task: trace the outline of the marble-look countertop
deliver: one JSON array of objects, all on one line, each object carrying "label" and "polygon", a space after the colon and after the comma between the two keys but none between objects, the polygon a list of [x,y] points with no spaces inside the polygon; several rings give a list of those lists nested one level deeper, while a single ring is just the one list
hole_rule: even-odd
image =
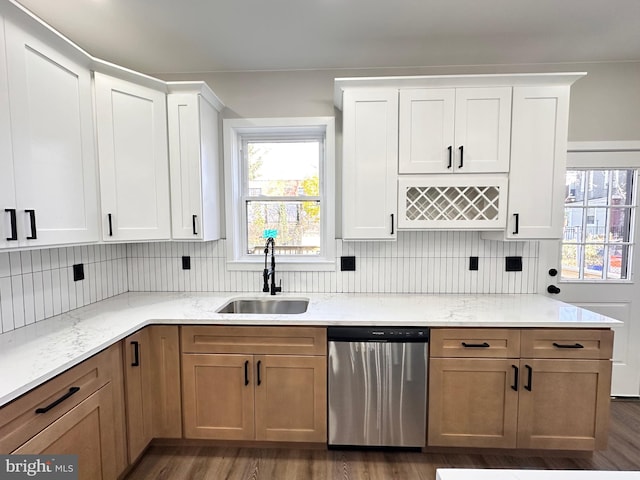
[{"label": "marble-look countertop", "polygon": [[540,295],[474,295],[360,294],[280,294],[275,298],[305,298],[310,301],[306,313],[290,315],[220,314],[215,312],[232,298],[264,298],[270,296],[263,294],[196,293],[125,293],[97,303],[0,335],[0,406],[5,404],[143,327],[150,324],[231,324],[254,325],[303,325],[326,326],[331,325],[493,327],[610,328],[622,322]]},{"label": "marble-look countertop", "polygon": [[591,470],[587,471],[579,470],[525,470],[503,469],[436,469],[436,480],[597,480],[640,480],[640,472],[636,471],[595,471]]}]

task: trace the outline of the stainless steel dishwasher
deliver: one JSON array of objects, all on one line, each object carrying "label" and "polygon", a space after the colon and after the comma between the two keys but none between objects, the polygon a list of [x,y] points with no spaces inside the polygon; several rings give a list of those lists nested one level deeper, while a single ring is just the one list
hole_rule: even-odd
[{"label": "stainless steel dishwasher", "polygon": [[425,328],[405,327],[378,328],[358,327],[328,327],[328,368],[329,446],[410,447],[423,447],[426,442],[427,371],[429,330]]}]

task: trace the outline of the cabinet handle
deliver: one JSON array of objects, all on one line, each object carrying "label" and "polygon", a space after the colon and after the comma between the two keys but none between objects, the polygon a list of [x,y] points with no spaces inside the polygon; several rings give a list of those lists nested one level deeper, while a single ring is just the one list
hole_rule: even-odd
[{"label": "cabinet handle", "polygon": [[192,227],[193,235],[197,235],[196,226],[197,215],[193,214],[195,215],[192,215]]},{"label": "cabinet handle", "polygon": [[6,212],[10,214],[11,236],[6,238],[7,241],[16,241],[17,239],[17,226],[16,213],[16,209],[5,209],[5,213]]},{"label": "cabinet handle", "polygon": [[524,365],[527,370],[527,382],[524,386],[525,390],[532,391],[532,367],[528,365]]},{"label": "cabinet handle", "polygon": [[518,389],[519,377],[519,369],[516,365],[512,365],[512,367],[514,370],[514,382],[512,386],[510,387],[515,391],[519,390]]},{"label": "cabinet handle", "polygon": [[514,213],[513,215],[515,219],[515,227],[513,232],[511,233],[514,235],[520,234],[519,233],[519,213]]},{"label": "cabinet handle", "polygon": [[486,342],[484,342],[480,344],[469,344],[465,342],[461,342],[462,346],[465,348],[489,348],[490,346],[490,344]]},{"label": "cabinet handle", "polygon": [[109,212],[107,216],[108,218],[108,223],[109,235],[110,237],[113,236],[112,219],[112,214],[110,213]]},{"label": "cabinet handle", "polygon": [[249,361],[247,360],[244,365],[244,375],[245,377],[244,384],[246,387],[249,383],[248,372],[249,365]]},{"label": "cabinet handle", "polygon": [[27,236],[26,239],[29,240],[37,239],[36,219],[35,214],[35,210],[25,210],[25,211],[28,215],[29,213],[30,221],[31,236]]},{"label": "cabinet handle", "polygon": [[70,387],[68,392],[45,407],[37,408],[35,411],[36,414],[41,414],[46,413],[50,410],[64,401],[79,391],[81,387]]},{"label": "cabinet handle", "polygon": [[555,342],[553,342],[553,346],[557,348],[570,349],[581,349],[585,347],[582,344],[578,343],[572,344],[559,344]]},{"label": "cabinet handle", "polygon": [[459,147],[460,153],[460,162],[458,168],[462,168],[463,167],[463,163],[464,147],[462,146]]},{"label": "cabinet handle", "polygon": [[448,164],[447,168],[450,169],[451,169],[452,165],[452,151],[453,147],[452,146],[448,146]]},{"label": "cabinet handle", "polygon": [[261,368],[261,361],[258,361],[257,364],[257,384],[258,386],[261,385],[261,372],[260,374]]},{"label": "cabinet handle", "polygon": [[391,235],[394,235],[394,213],[390,214],[391,220]]},{"label": "cabinet handle", "polygon": [[139,342],[137,341],[132,341],[130,342],[133,347],[133,354],[134,358],[132,363],[131,364],[132,367],[136,367],[140,366],[139,357]]}]

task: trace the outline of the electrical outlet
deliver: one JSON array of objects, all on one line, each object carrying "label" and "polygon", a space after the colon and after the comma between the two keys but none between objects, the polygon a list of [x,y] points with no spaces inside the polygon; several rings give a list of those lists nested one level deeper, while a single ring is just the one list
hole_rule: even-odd
[{"label": "electrical outlet", "polygon": [[477,271],[479,268],[478,261],[478,257],[476,256],[470,256],[469,259],[469,270],[472,271]]},{"label": "electrical outlet", "polygon": [[190,270],[191,268],[191,261],[190,256],[182,256],[182,269],[185,270]]},{"label": "electrical outlet", "polygon": [[342,256],[341,259],[341,271],[355,271],[356,269],[356,257],[354,256]]},{"label": "electrical outlet", "polygon": [[73,265],[73,280],[75,281],[79,281],[84,280],[85,277],[84,272],[84,267],[82,263],[78,264]]},{"label": "electrical outlet", "polygon": [[522,271],[522,257],[520,256],[509,256],[505,257],[505,271],[509,272],[512,271]]}]

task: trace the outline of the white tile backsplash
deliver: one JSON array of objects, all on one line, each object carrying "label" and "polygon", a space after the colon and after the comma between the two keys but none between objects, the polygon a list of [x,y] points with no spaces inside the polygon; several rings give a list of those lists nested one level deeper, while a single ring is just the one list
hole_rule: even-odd
[{"label": "white tile backsplash", "polygon": [[[28,324],[129,291],[262,292],[262,272],[230,271],[226,268],[226,240],[212,242],[174,242],[77,246],[18,252],[0,252],[0,332],[7,332]],[[539,242],[503,242],[481,240],[479,232],[400,232],[396,242],[348,242],[336,239],[337,270],[329,272],[277,272],[285,292],[344,293],[407,293],[432,294],[453,293],[536,293]],[[523,272],[505,272],[505,256],[522,256]],[[339,256],[356,256],[356,272],[341,272]],[[73,282],[72,264],[84,263],[85,280]],[[479,256],[479,271],[468,271],[469,256]],[[181,270],[181,258],[184,254],[191,256],[191,270]]]},{"label": "white tile backsplash", "polygon": [[[129,290],[126,265],[127,265],[126,245],[91,245],[16,252],[0,252],[0,332],[4,333],[58,314],[93,303]],[[72,264],[84,263],[85,279],[77,282],[73,281]]]}]

